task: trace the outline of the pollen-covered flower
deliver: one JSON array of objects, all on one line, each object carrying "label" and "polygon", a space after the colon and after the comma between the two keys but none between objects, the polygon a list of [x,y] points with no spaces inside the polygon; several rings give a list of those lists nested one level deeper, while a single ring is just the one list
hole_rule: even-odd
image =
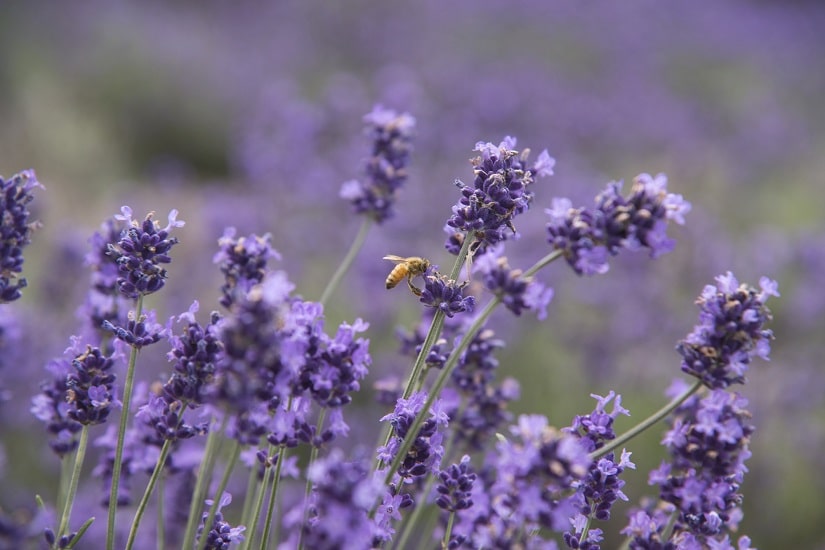
[{"label": "pollen-covered flower", "polygon": [[32,190],[44,187],[39,183],[33,170],[25,170],[5,180],[0,176],[0,237],[0,303],[8,303],[21,298],[21,289],[27,286],[26,278],[17,278],[17,274],[22,272],[23,259],[23,248],[31,242],[31,235],[40,223],[29,221],[30,213],[26,206],[34,199]]},{"label": "pollen-covered flower", "polygon": [[218,241],[219,249],[212,261],[218,265],[225,281],[221,289],[223,295],[220,300],[221,305],[228,308],[234,303],[237,295],[245,293],[254,285],[262,281],[266,272],[267,262],[271,259],[281,260],[277,251],[272,248],[270,243],[271,235],[267,234],[260,236],[254,234],[244,237],[236,237],[236,231],[235,227],[228,227]]},{"label": "pollen-covered flower", "polygon": [[117,284],[120,292],[129,298],[136,300],[138,296],[154,293],[164,286],[167,273],[159,264],[170,264],[171,258],[168,254],[172,247],[179,242],[177,238],[169,236],[171,229],[184,226],[185,222],[177,220],[178,211],[173,209],[168,216],[168,225],[162,229],[159,223],[152,219],[154,213],[149,213],[142,223],[132,219],[132,210],[127,206],[122,206],[120,215],[115,215],[116,219],[124,221],[127,225],[118,242],[109,245],[109,254],[116,259],[119,274]]},{"label": "pollen-covered flower", "polygon": [[561,250],[570,266],[580,275],[603,274],[609,270],[608,257],[617,255],[622,249],[637,250],[648,247],[651,257],[655,258],[673,249],[675,242],[665,234],[669,221],[684,224],[684,214],[690,210],[691,205],[680,196],[667,192],[667,178],[663,173],[653,177],[647,174],[641,174],[635,178],[630,194],[626,197],[620,194],[622,182],[612,182],[596,198],[596,205],[592,208],[573,208],[569,199],[554,199],[552,208],[546,210],[551,219],[547,226],[550,244],[557,250]]},{"label": "pollen-covered flower", "polygon": [[419,302],[441,311],[448,317],[452,317],[457,313],[467,312],[471,314],[475,305],[475,297],[463,295],[464,285],[430,270],[424,276],[425,286],[421,293]]},{"label": "pollen-covered flower", "polygon": [[709,389],[725,388],[732,384],[745,382],[745,373],[754,355],[768,361],[773,332],[763,327],[772,317],[765,303],[769,296],[779,296],[776,282],[765,277],[760,279],[760,290],[738,282],[732,272],[716,277],[717,286],[707,285],[697,301],[701,310],[698,323],[688,336],[677,345],[677,350],[682,356],[682,371],[700,379]]},{"label": "pollen-covered flower", "polygon": [[415,125],[415,119],[407,113],[400,114],[376,105],[373,110],[364,117],[367,134],[374,140],[371,156],[366,160],[364,169],[365,175],[364,180],[352,180],[343,184],[340,195],[351,202],[356,213],[367,215],[380,224],[392,216],[397,191],[407,179],[407,166],[412,148],[412,141]]},{"label": "pollen-covered flower", "polygon": [[552,175],[555,160],[544,150],[533,165],[528,165],[527,160],[530,150],[516,151],[516,138],[508,136],[498,145],[478,141],[474,150],[481,154],[472,160],[475,178],[471,187],[456,179],[455,185],[460,189],[461,196],[445,226],[448,237],[446,247],[453,255],[458,253],[464,233],[475,231],[475,241],[473,245],[478,252],[482,252],[489,246],[505,240],[509,232],[516,233],[513,223],[514,217],[526,211],[535,196],[529,188],[536,176]]},{"label": "pollen-covered flower", "polygon": [[546,287],[532,277],[525,277],[521,270],[510,268],[506,257],[500,255],[502,250],[499,246],[488,250],[486,254],[475,257],[473,265],[474,269],[481,274],[485,287],[501,300],[505,307],[518,316],[526,309],[535,312],[539,321],[547,317],[546,308],[553,296],[553,289]]}]

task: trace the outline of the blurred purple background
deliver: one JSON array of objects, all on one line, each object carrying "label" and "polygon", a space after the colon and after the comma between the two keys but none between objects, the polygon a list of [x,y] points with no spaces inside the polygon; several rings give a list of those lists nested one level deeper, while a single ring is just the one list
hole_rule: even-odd
[{"label": "blurred purple background", "polygon": [[[210,261],[225,226],[237,226],[241,234],[271,232],[284,268],[306,298],[317,298],[360,224],[337,194],[342,182],[358,176],[369,146],[360,119],[377,103],[417,117],[417,135],[408,184],[401,192],[396,218],[373,230],[354,268],[327,312],[331,322],[361,316],[370,322],[376,374],[403,367],[393,336],[396,325],[414,323],[419,310],[409,296],[384,291],[385,254],[422,255],[446,267],[442,227],[457,196],[453,179],[469,180],[473,144],[513,135],[536,155],[545,147],[557,160],[556,175],[536,184],[534,210],[519,218],[520,240],[507,244],[511,265],[526,267],[547,252],[544,209],[556,195],[587,205],[610,179],[630,179],[640,172],[668,173],[669,188],[694,204],[685,226],[672,229],[677,251],[652,262],[642,254],[619,257],[605,277],[579,279],[559,262],[539,275],[557,291],[546,322],[497,313],[497,328],[508,342],[501,364],[523,384],[518,412],[541,412],[559,427],[592,407],[588,393],[619,392],[634,416],[619,423],[620,432],[662,405],[662,391],[680,370],[674,343],[691,329],[698,311],[692,301],[715,275],[729,270],[753,285],[762,274],[779,280],[782,297],[772,303],[776,341],[771,363],[754,365],[745,388],[757,427],[745,486],[743,530],[759,548],[824,546],[825,367],[825,290],[825,4],[816,1],[564,2],[553,0],[375,2],[98,2],[77,3],[5,2],[0,7],[0,174],[7,177],[31,166],[46,187],[33,206],[43,224],[26,256],[24,300],[0,309],[4,343],[0,358],[2,445],[0,507],[31,507],[34,492],[49,494],[57,464],[28,408],[47,360],[65,349],[89,275],[82,262],[88,236],[125,203],[139,215],[154,209],[162,221],[173,207],[187,223],[170,269],[169,288],[150,302],[163,319],[186,310],[196,297],[203,313],[216,308],[220,275]],[[632,501],[652,492],[643,481],[662,456],[657,446],[660,430],[631,443],[638,469],[627,483]],[[140,359],[158,373],[167,367],[161,349]],[[623,525],[623,508],[617,508],[613,523]]]}]

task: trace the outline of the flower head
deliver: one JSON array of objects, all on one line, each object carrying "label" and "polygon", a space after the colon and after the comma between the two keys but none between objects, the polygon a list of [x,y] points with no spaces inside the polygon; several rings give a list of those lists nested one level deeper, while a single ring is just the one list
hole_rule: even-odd
[{"label": "flower head", "polygon": [[509,310],[518,316],[525,310],[535,311],[539,321],[547,317],[546,308],[553,296],[553,289],[545,286],[531,277],[525,277],[521,270],[515,270],[510,268],[506,257],[500,255],[501,251],[500,246],[493,249],[489,249],[487,253],[476,258],[474,262],[474,269],[482,274],[482,279],[486,288],[495,294]]},{"label": "flower head", "polygon": [[647,174],[641,174],[635,179],[629,196],[621,196],[621,182],[611,182],[604,191],[597,196],[595,208],[574,208],[568,199],[555,199],[547,212],[551,219],[547,226],[550,244],[557,250],[561,250],[570,266],[580,275],[603,274],[609,270],[608,257],[617,255],[621,249],[637,250],[648,247],[651,257],[655,258],[671,250],[676,242],[666,236],[667,222],[684,223],[683,215],[690,210],[690,204],[679,195],[667,193],[667,178],[663,173],[653,177]]},{"label": "flower head", "polygon": [[452,317],[457,313],[467,312],[471,314],[475,305],[475,298],[471,296],[463,296],[464,285],[430,270],[424,276],[425,285],[420,297],[420,302],[428,306],[441,311],[448,317]]},{"label": "flower head", "polygon": [[373,140],[372,156],[366,160],[364,169],[365,173],[365,180],[352,180],[343,184],[340,195],[351,202],[356,213],[366,215],[380,223],[392,216],[396,193],[406,180],[407,176],[406,168],[412,148],[412,139],[415,126],[415,119],[407,113],[400,114],[376,105],[373,110],[364,117],[368,134]]},{"label": "flower head", "polygon": [[31,235],[40,223],[29,221],[30,213],[26,206],[34,199],[32,190],[44,187],[39,183],[33,170],[25,170],[5,180],[0,176],[0,247],[0,303],[8,303],[21,298],[21,289],[28,285],[25,278],[17,278],[17,273],[22,272],[23,259],[23,248],[31,242]]},{"label": "flower head", "polygon": [[772,318],[770,310],[764,305],[769,296],[778,296],[776,282],[764,277],[760,281],[761,290],[739,283],[732,273],[716,277],[717,285],[707,285],[697,301],[701,310],[698,323],[689,335],[676,346],[682,358],[682,371],[700,379],[709,388],[725,388],[734,383],[744,383],[748,366],[754,356],[767,360],[773,335],[772,331],[764,328],[764,324]]},{"label": "flower head", "polygon": [[463,236],[457,235],[471,231],[475,231],[475,241],[473,245],[480,253],[490,246],[506,239],[508,232],[516,233],[513,223],[514,217],[526,211],[535,196],[529,188],[536,176],[550,175],[555,162],[546,151],[542,152],[535,164],[531,166],[526,162],[531,150],[527,149],[520,152],[514,149],[517,140],[508,136],[497,146],[491,143],[478,142],[475,149],[481,155],[471,160],[475,175],[472,187],[456,179],[455,185],[460,189],[461,196],[445,226],[445,230],[449,236],[445,247],[452,253],[457,255]]},{"label": "flower head", "polygon": [[185,222],[177,220],[177,210],[172,210],[168,217],[168,225],[162,229],[158,222],[152,219],[154,213],[149,213],[142,223],[132,219],[132,211],[128,206],[124,206],[115,218],[124,221],[127,225],[116,244],[109,244],[109,254],[114,257],[118,266],[118,274],[117,284],[121,293],[131,299],[135,299],[139,296],[154,293],[164,286],[167,273],[159,264],[170,264],[171,258],[168,254],[172,247],[179,242],[177,238],[169,236],[171,229],[184,226]]}]

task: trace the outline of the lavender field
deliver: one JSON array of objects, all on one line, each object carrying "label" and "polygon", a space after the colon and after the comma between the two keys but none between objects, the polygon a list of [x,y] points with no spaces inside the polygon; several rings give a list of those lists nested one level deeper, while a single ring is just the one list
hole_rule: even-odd
[{"label": "lavender field", "polygon": [[[815,1],[571,2],[552,0],[417,2],[90,2],[79,3],[5,2],[0,7],[0,182],[3,186],[0,288],[0,548],[825,548],[825,367],[825,108],[825,5]],[[426,259],[390,262],[385,255]]]}]

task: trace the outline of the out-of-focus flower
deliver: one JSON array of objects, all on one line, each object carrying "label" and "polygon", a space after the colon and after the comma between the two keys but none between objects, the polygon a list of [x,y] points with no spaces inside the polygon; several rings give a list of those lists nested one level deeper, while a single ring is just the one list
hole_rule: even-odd
[{"label": "out-of-focus flower", "polygon": [[32,190],[44,187],[39,183],[33,170],[25,170],[6,180],[0,178],[0,303],[8,303],[21,298],[21,289],[27,286],[26,278],[17,278],[17,273],[22,272],[24,247],[30,243],[33,231],[39,226],[39,222],[30,222],[27,206],[34,198]]},{"label": "out-of-focus flower", "polygon": [[363,118],[367,126],[367,134],[373,139],[373,148],[371,156],[365,162],[365,178],[361,180],[350,180],[342,185],[340,195],[351,202],[356,213],[365,215],[380,223],[393,216],[397,191],[407,179],[407,166],[412,148],[412,141],[415,125],[415,119],[407,113],[400,114],[376,105],[373,110]]},{"label": "out-of-focus flower", "polygon": [[233,227],[228,227],[218,241],[219,249],[212,261],[218,265],[224,276],[225,282],[221,289],[222,295],[220,302],[225,308],[230,308],[237,295],[245,293],[255,284],[260,283],[264,277],[268,260],[273,259],[280,260],[280,256],[277,251],[272,248],[270,242],[271,234],[260,236],[254,234],[244,237],[235,237],[237,230]]}]

